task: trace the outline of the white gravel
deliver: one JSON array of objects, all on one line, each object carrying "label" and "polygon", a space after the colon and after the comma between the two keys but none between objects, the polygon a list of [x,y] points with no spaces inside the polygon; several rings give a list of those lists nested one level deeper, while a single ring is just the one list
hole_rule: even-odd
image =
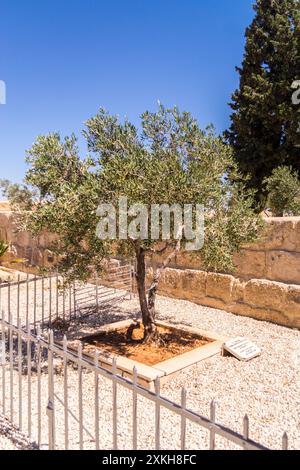
[{"label": "white gravel", "polygon": [[21,432],[18,428],[10,423],[8,419],[4,417],[0,413],[0,451],[7,450],[32,450],[36,449],[36,446],[30,442],[26,435]]},{"label": "white gravel", "polygon": [[[255,342],[262,350],[261,356],[247,363],[241,362],[232,357],[215,356],[179,373],[176,377],[162,387],[162,394],[172,400],[179,403],[181,388],[186,387],[188,395],[188,407],[198,413],[208,416],[210,403],[213,399],[217,401],[217,421],[238,432],[242,432],[242,419],[247,412],[250,420],[250,437],[271,448],[280,448],[283,432],[287,431],[289,438],[289,448],[300,449],[300,331],[291,329],[201,306],[185,301],[159,297],[157,305],[159,318],[175,323],[183,323],[232,337],[245,336]],[[132,394],[120,386],[118,392],[118,444],[120,449],[132,449]],[[112,449],[112,395],[111,385],[106,379],[101,379],[100,388],[100,448]],[[138,407],[139,435],[138,445],[141,449],[154,449],[154,407],[147,399],[139,398]],[[94,375],[86,372],[84,376],[84,448],[94,448]],[[137,300],[127,300],[100,315],[86,319],[80,326],[92,331],[93,326],[115,321],[137,315],[139,311]],[[180,447],[180,418],[162,409],[161,416],[161,449],[173,449]],[[202,449],[208,447],[208,434],[196,426],[189,423],[187,434],[187,449]],[[68,383],[69,407],[74,416],[78,418],[78,372],[69,366]],[[56,400],[56,435],[58,448],[64,448],[64,422],[63,407]],[[42,393],[42,449],[47,447],[47,420],[45,411],[47,393]],[[70,448],[78,448],[78,422],[70,413]],[[24,375],[22,383],[22,393],[24,405],[23,420],[23,430],[27,425],[27,381]],[[59,399],[63,400],[63,376],[58,369],[55,379],[55,390]],[[36,402],[37,379],[33,375],[32,392],[34,396],[32,401],[33,423],[38,421]],[[217,448],[235,449],[235,446],[217,437]],[[67,334],[70,339],[75,336],[79,326],[73,322]],[[47,390],[47,375],[45,370],[42,379],[42,390]],[[9,380],[6,380],[7,394],[6,406],[9,410]],[[15,302],[15,292],[11,290],[12,302]],[[14,374],[15,386],[17,391],[17,374]],[[14,410],[16,423],[18,422],[17,410]],[[35,432],[32,439],[38,440]],[[21,316],[25,318],[23,307]]]}]

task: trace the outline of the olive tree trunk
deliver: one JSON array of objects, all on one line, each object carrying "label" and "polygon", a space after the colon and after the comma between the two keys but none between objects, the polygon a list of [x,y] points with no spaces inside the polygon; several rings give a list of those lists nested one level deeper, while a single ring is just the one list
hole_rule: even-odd
[{"label": "olive tree trunk", "polygon": [[144,341],[150,341],[155,339],[158,337],[157,328],[155,321],[156,313],[155,306],[158,286],[163,271],[168,265],[173,258],[180,249],[180,239],[176,245],[175,249],[168,256],[160,267],[156,271],[149,289],[147,297],[146,286],[146,273],[145,250],[139,245],[135,245],[136,259],[137,266],[136,273],[136,279],[143,324],[144,328]]},{"label": "olive tree trunk", "polygon": [[136,279],[140,305],[142,316],[142,320],[144,328],[144,340],[146,341],[150,340],[156,335],[157,329],[155,323],[155,311],[154,307],[149,309],[146,290],[146,272],[145,255],[145,251],[140,246],[136,246],[136,267],[137,265],[136,274]]}]

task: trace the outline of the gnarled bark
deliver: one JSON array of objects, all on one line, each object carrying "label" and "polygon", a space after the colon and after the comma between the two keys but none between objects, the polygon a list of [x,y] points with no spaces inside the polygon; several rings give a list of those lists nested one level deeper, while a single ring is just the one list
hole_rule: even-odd
[{"label": "gnarled bark", "polygon": [[147,341],[151,339],[155,336],[157,329],[155,323],[155,317],[152,311],[149,310],[146,292],[146,273],[145,256],[145,252],[143,248],[139,245],[135,245],[137,266],[136,274],[137,286],[140,304],[142,314],[142,318],[144,329],[144,340]]},{"label": "gnarled bark", "polygon": [[179,239],[175,248],[171,254],[166,259],[161,266],[156,271],[148,293],[148,299],[146,292],[146,274],[145,251],[138,243],[135,246],[137,265],[137,270],[136,274],[137,286],[141,310],[144,329],[144,341],[149,341],[157,339],[158,335],[155,320],[156,313],[155,308],[155,304],[159,282],[163,271],[175,256],[180,249],[181,244]]}]

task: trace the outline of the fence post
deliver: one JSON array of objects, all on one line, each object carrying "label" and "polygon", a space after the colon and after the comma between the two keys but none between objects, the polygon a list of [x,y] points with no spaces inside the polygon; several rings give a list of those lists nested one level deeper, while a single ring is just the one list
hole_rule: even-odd
[{"label": "fence post", "polygon": [[214,426],[216,419],[216,404],[214,400],[212,400],[210,407],[210,419],[211,423],[210,438],[210,450],[215,450],[215,435]]},{"label": "fence post", "polygon": [[28,424],[28,434],[30,438],[31,436],[31,420],[32,406],[31,385],[31,358],[32,360],[31,353],[31,332],[29,320],[28,318],[27,325],[27,387],[28,393],[27,402]]},{"label": "fence post", "polygon": [[288,449],[288,436],[286,432],[283,434],[282,443],[282,450],[287,451]]},{"label": "fence post", "polygon": [[68,367],[67,356],[68,350],[67,339],[66,335],[64,335],[63,342],[63,363],[64,373],[63,371],[64,377],[64,413],[65,435],[65,450],[69,450],[69,426],[68,415],[69,411],[68,406]]},{"label": "fence post", "polygon": [[[249,439],[249,418],[247,414],[246,414],[243,420],[243,436],[246,441],[250,440]],[[247,445],[248,444],[244,443],[244,449],[247,449]]]},{"label": "fence post", "polygon": [[137,450],[137,396],[138,376],[137,369],[134,365],[133,372],[133,450]]},{"label": "fence post", "polygon": [[12,423],[14,423],[14,365],[13,344],[13,333],[11,319],[11,315],[9,318],[9,357],[10,377],[10,418]]},{"label": "fence post", "polygon": [[38,446],[40,449],[42,436],[41,421],[41,356],[42,352],[41,339],[41,328],[39,324],[38,323],[37,330],[37,340],[38,338],[37,345],[36,353],[37,357],[36,359],[37,363],[37,397],[38,417]]},{"label": "fence post", "polygon": [[[181,420],[181,450],[185,450],[186,444],[186,418],[182,413]],[[182,388],[181,393],[181,408],[184,412],[186,410],[187,394],[187,392],[185,388]]]},{"label": "fence post", "polygon": [[117,383],[115,379],[116,379],[117,373],[117,362],[115,357],[114,356],[112,364],[113,382],[113,450],[117,450],[118,449],[117,428]]},{"label": "fence post", "polygon": [[73,297],[74,313],[74,317],[76,320],[76,285],[74,280],[73,285]]},{"label": "fence post", "polygon": [[48,356],[48,404],[47,408],[48,424],[48,432],[49,446],[49,450],[55,450],[55,421],[54,398],[53,365],[53,331],[50,330],[49,333]]},{"label": "fence post", "polygon": [[99,294],[98,279],[98,275],[96,272],[95,281],[96,297],[96,308],[98,314],[99,308]]},{"label": "fence post", "polygon": [[78,346],[78,388],[79,410],[79,438],[80,450],[83,450],[83,384],[82,363],[82,343],[80,342]]},{"label": "fence post", "polygon": [[99,375],[98,371],[99,367],[99,353],[97,350],[95,353],[95,363],[94,361],[95,367],[95,444],[96,450],[99,450],[100,446],[99,424]]},{"label": "fence post", "polygon": [[155,380],[155,392],[156,396],[155,405],[155,450],[160,450],[160,405],[159,401],[160,395],[160,379],[158,376]]},{"label": "fence post", "polygon": [[19,396],[19,428],[22,432],[23,409],[22,404],[22,365],[23,361],[22,344],[22,340],[21,323],[20,316],[18,319],[18,364]]},{"label": "fence post", "polygon": [[6,413],[6,337],[5,324],[4,322],[5,318],[5,314],[3,310],[2,309],[1,322],[1,326],[2,340],[1,338],[2,346],[2,355],[1,359],[2,369],[2,410],[4,417]]}]

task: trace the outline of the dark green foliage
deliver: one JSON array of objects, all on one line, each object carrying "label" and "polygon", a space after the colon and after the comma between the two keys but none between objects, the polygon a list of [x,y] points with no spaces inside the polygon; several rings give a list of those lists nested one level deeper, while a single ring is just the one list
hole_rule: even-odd
[{"label": "dark green foliage", "polygon": [[246,47],[242,67],[237,69],[240,75],[240,88],[233,94],[231,106],[234,112],[231,117],[232,123],[230,130],[225,134],[234,149],[236,158],[242,173],[251,175],[247,185],[258,190],[257,198],[263,208],[266,194],[262,183],[265,177],[270,176],[274,168],[284,164],[300,171],[300,135],[299,131],[300,117],[300,107],[292,103],[292,84],[300,78],[300,0],[257,0],[255,7],[256,15],[253,22],[246,32]]},{"label": "dark green foliage", "polygon": [[294,216],[300,215],[300,187],[299,174],[291,169],[292,168],[282,166],[272,171],[272,175],[264,180],[265,189],[268,194],[268,205],[274,216],[278,216],[281,217],[285,215]]}]

